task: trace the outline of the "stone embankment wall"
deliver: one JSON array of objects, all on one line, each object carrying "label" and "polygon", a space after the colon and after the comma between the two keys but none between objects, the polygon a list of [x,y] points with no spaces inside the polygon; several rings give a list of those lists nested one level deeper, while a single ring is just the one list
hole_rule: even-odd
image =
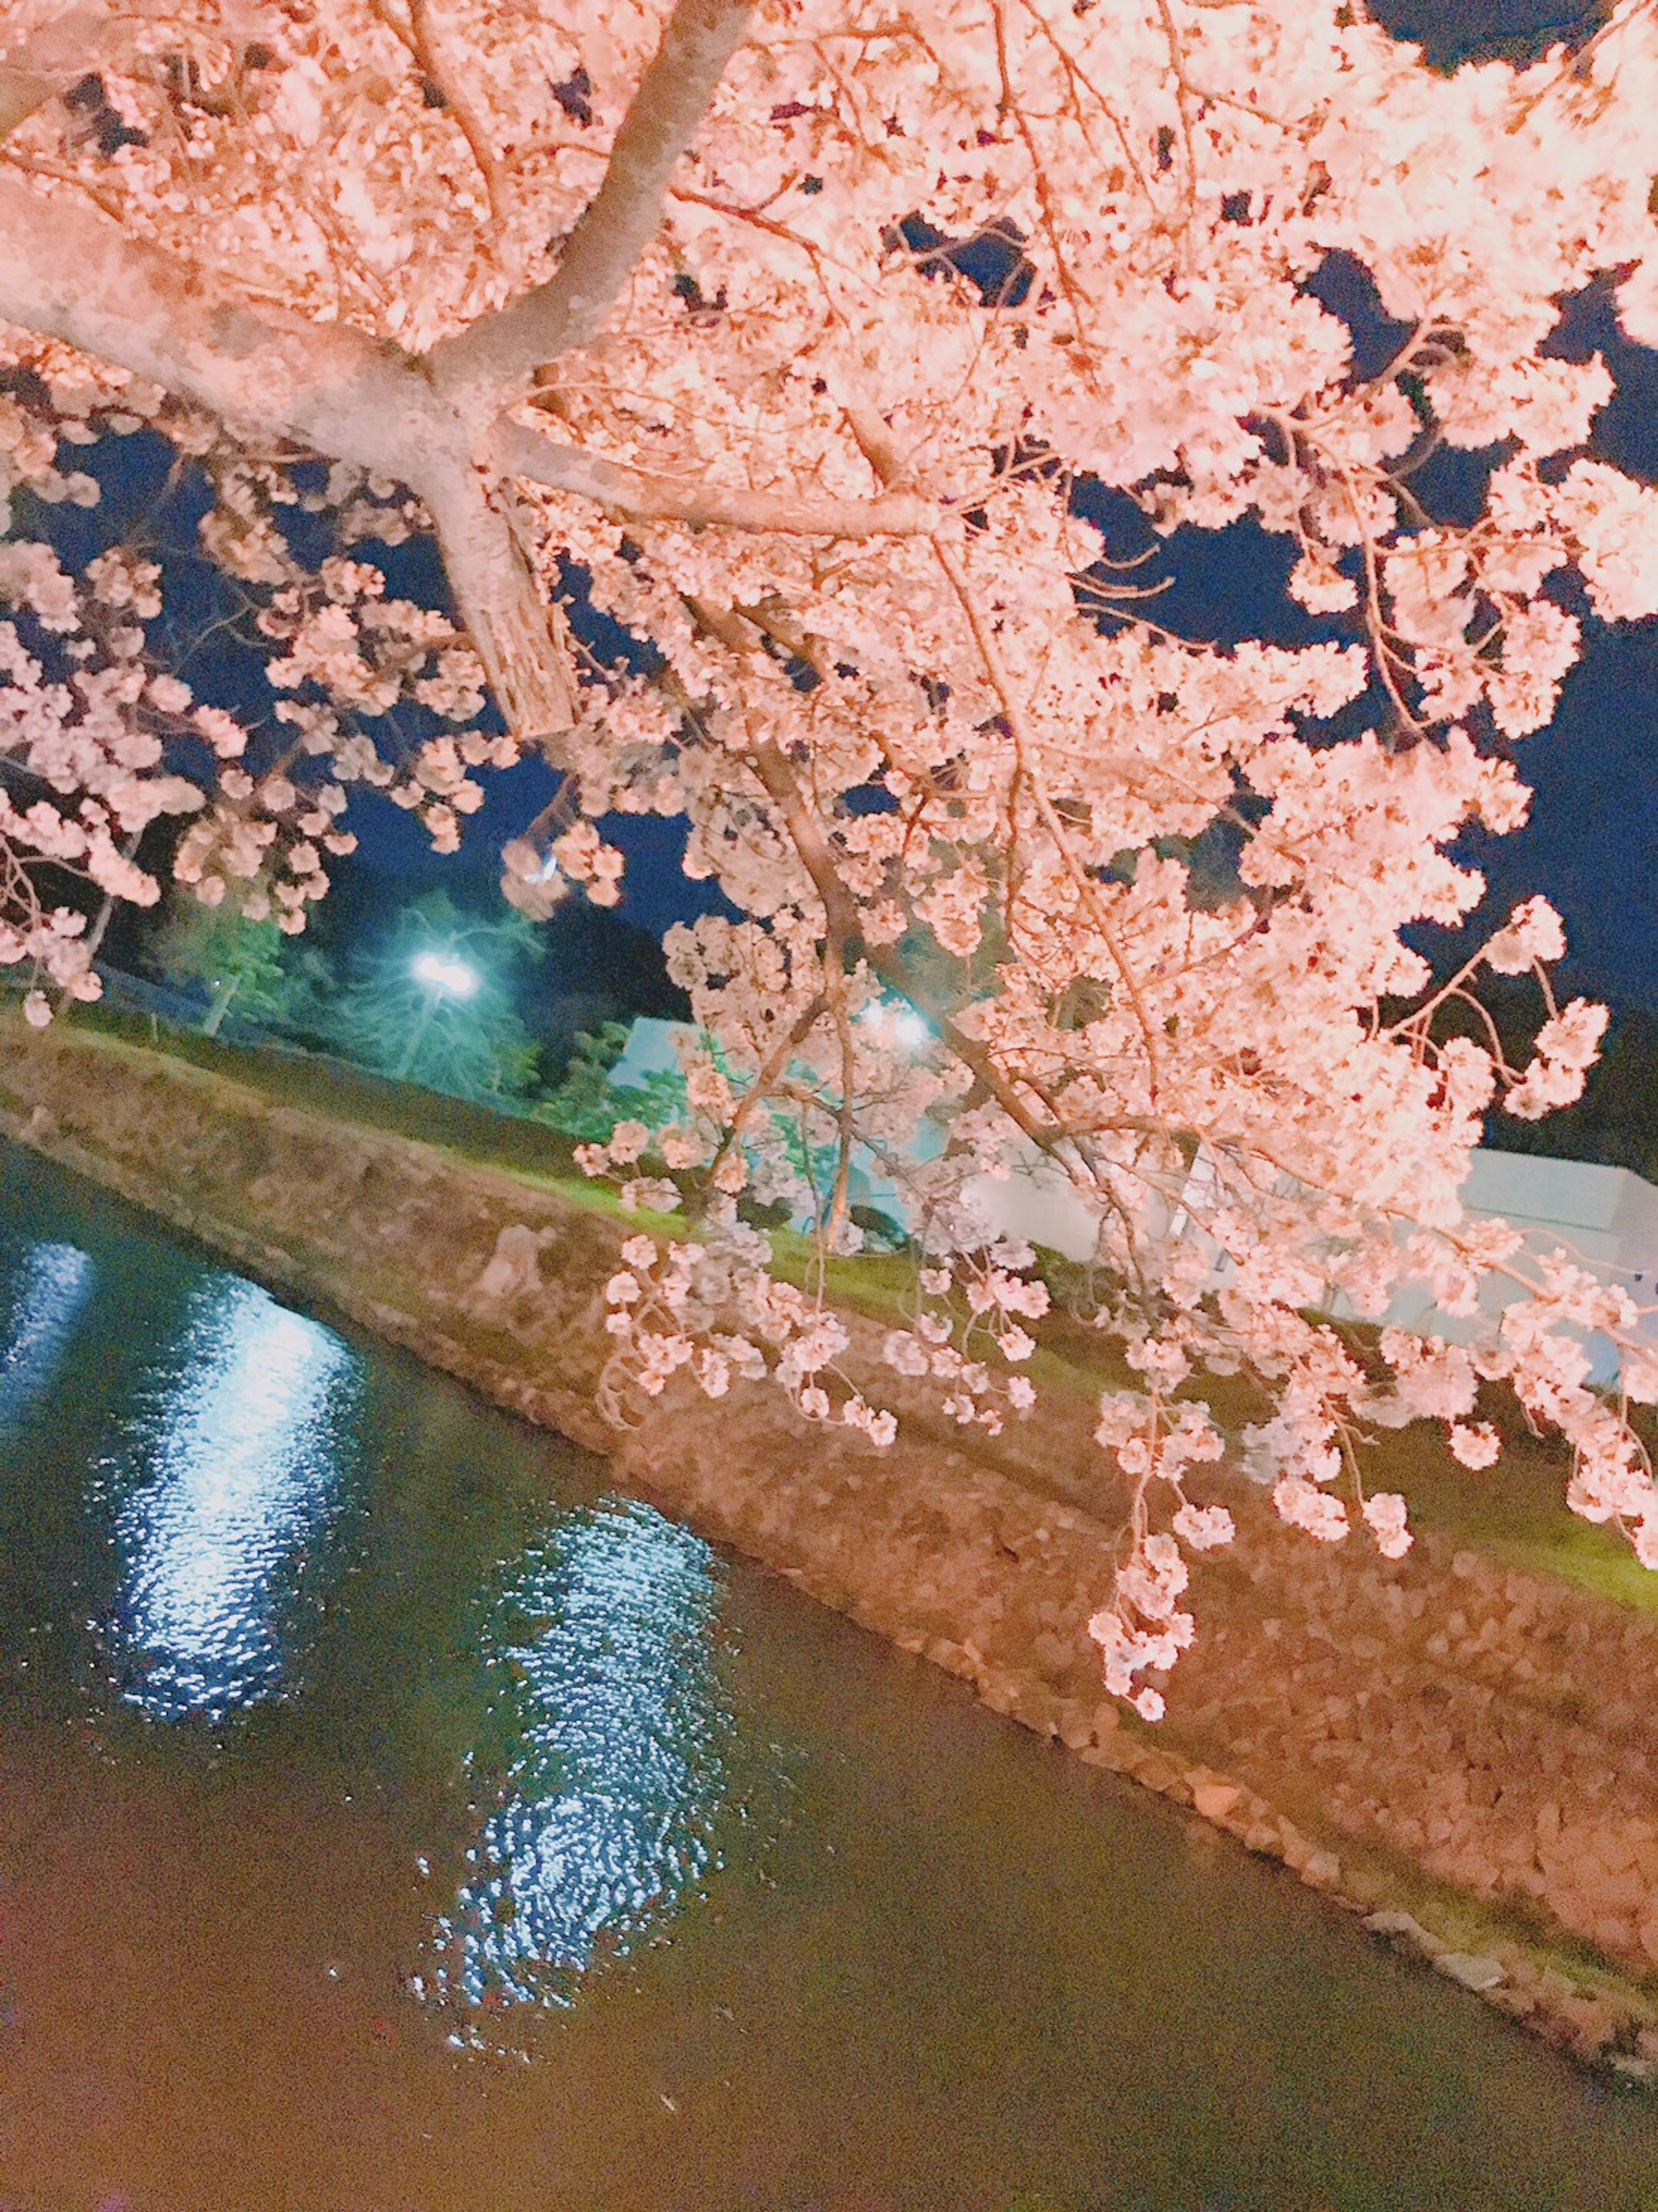
[{"label": "stone embankment wall", "polygon": [[1234,1771],[1270,1778],[1283,1796],[1315,1797],[1323,1823],[1354,1838],[1376,1838],[1448,1883],[1481,1897],[1527,1901],[1605,1954],[1646,1973],[1658,1963],[1658,1624],[1583,1593],[1430,1541],[1399,1565],[1321,1553],[1310,1560],[1286,1531],[1259,1528],[1240,1565],[1248,1596],[1218,1607],[1213,1631],[1181,1665],[1170,1715],[1190,1738],[1224,1735]]},{"label": "stone embankment wall", "polygon": [[[278,1288],[326,1303],[530,1418],[611,1455],[618,1481],[892,1640],[971,1680],[985,1703],[1196,1811],[1430,1957],[1441,1971],[1574,2049],[1643,2076],[1658,2065],[1658,1717],[1652,1702],[1658,1627],[1585,1594],[1424,1540],[1402,1564],[1318,1547],[1279,1528],[1246,1484],[1230,1493],[1245,1529],[1235,1555],[1199,1569],[1203,1638],[1175,1674],[1163,1729],[1144,1731],[1102,1697],[1085,1622],[1108,1585],[1114,1529],[1086,1404],[1054,1405],[1003,1443],[966,1453],[926,1419],[907,1420],[891,1451],[799,1423],[774,1391],[665,1398],[619,1439],[596,1413],[592,1392],[606,1352],[602,1291],[628,1224],[560,1190],[473,1165],[398,1136],[277,1104],[251,1087],[90,1034],[57,1028],[39,1039],[0,1029],[0,1128],[158,1214]],[[1474,1902],[1479,1941],[1448,1942],[1423,1926],[1456,1893]],[[1564,1937],[1583,1939],[1616,1971],[1549,1959]],[[854,1321],[854,1352],[872,1365],[876,1325]]]}]

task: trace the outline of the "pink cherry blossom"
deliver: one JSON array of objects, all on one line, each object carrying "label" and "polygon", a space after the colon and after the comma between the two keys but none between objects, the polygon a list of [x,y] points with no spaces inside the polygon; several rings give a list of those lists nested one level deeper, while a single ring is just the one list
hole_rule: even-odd
[{"label": "pink cherry blossom", "polygon": [[[290,0],[248,39],[218,0],[179,0],[163,29],[206,96],[182,125],[146,11],[73,15],[76,51],[133,137],[112,159],[74,119],[47,52],[71,18],[47,0],[19,16],[6,63],[29,87],[0,149],[0,495],[25,514],[96,502],[84,449],[144,430],[202,492],[198,537],[264,660],[266,711],[231,714],[173,665],[162,566],[118,530],[77,569],[44,530],[0,544],[0,951],[31,1019],[99,988],[87,918],[51,887],[77,870],[94,904],[156,899],[155,849],[199,898],[302,930],[365,788],[386,793],[443,853],[475,837],[490,774],[539,753],[562,785],[502,855],[505,892],[528,914],[623,896],[615,814],[677,817],[689,876],[720,896],[666,945],[694,1018],[681,1105],[575,1151],[630,1211],[691,1212],[695,1239],[626,1241],[603,1401],[765,1380],[876,1447],[894,1433],[830,1304],[831,1268],[865,1241],[864,1191],[888,1190],[923,1253],[885,1364],[975,1435],[1032,1407],[1031,1357],[1055,1290],[1126,1358],[1134,1382],[1101,1405],[1095,1443],[1127,1529],[1097,1632],[1108,1686],[1151,1716],[1193,1625],[1175,1599],[1225,1510],[1187,1499],[1192,1472],[1231,1455],[1306,1534],[1334,1542],[1357,1510],[1389,1557],[1409,1532],[1360,1482],[1367,1425],[1439,1422],[1466,1466],[1485,1464],[1479,1388],[1502,1385],[1572,1447],[1571,1504],[1653,1553],[1650,1472],[1637,1440],[1589,1383],[1582,1333],[1611,1336],[1634,1398],[1658,1396],[1631,1299],[1463,1210],[1461,1189],[1488,1106],[1540,1115],[1579,1096],[1605,1018],[1552,993],[1565,933],[1544,899],[1488,919],[1465,967],[1436,982],[1418,945],[1473,921],[1485,890],[1461,838],[1524,823],[1524,763],[1582,647],[1573,592],[1607,623],[1658,611],[1658,494],[1590,449],[1611,375],[1558,343],[1564,303],[1601,281],[1637,343],[1657,335],[1658,18],[1625,0],[1576,57],[1436,71],[1345,0],[821,6],[818,0],[646,0],[635,9],[391,10],[372,0]],[[1247,520],[1278,540],[1323,642],[1213,646],[1164,625],[1157,591],[1196,532]],[[1363,1358],[1321,1313],[1427,1296],[1476,1336],[1454,1347],[1384,1328]],[[1437,511],[1418,458],[1435,442],[1502,455],[1476,512]],[[1069,1274],[1000,1233],[999,1201],[1029,1186],[1068,1209]],[[1359,272],[1402,338],[1378,367],[1316,279],[1332,263]],[[1534,979],[1537,1035],[1517,1064],[1473,1009],[1490,974]],[[381,550],[426,539],[443,565],[441,605],[401,599]],[[914,226],[1008,257],[999,289],[910,246]],[[805,1285],[779,1279],[752,1211],[778,1209],[808,1237]],[[1233,1440],[1206,1409],[1210,1379],[1247,1373],[1267,1407]],[[1133,570],[1099,513],[1139,513],[1151,554]]]}]

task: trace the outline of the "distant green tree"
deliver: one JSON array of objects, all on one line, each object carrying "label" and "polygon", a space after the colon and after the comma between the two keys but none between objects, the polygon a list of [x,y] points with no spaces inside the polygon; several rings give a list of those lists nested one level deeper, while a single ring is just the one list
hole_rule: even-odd
[{"label": "distant green tree", "polygon": [[331,1010],[327,1030],[337,1049],[357,1064],[392,1077],[466,1098],[502,1102],[525,1097],[534,1090],[537,1048],[513,1003],[527,971],[544,957],[537,927],[515,912],[486,919],[465,914],[441,891],[425,895],[403,908],[377,946],[352,958],[346,986]]},{"label": "distant green tree", "polygon": [[639,1120],[653,1129],[687,1113],[685,1078],[677,1066],[653,1073],[641,1085],[616,1085],[611,1073],[627,1045],[632,1024],[609,1020],[595,1030],[578,1035],[575,1051],[557,1087],[545,1095],[534,1110],[537,1116],[578,1141],[607,1141],[619,1121]]},{"label": "distant green tree", "polygon": [[205,906],[189,892],[178,890],[149,951],[149,965],[167,980],[199,983],[209,994],[201,1029],[209,1036],[216,1036],[228,1014],[271,1030],[289,1030],[315,1027],[328,997],[332,972],[324,954],[283,934],[274,921],[251,921],[232,905]]}]

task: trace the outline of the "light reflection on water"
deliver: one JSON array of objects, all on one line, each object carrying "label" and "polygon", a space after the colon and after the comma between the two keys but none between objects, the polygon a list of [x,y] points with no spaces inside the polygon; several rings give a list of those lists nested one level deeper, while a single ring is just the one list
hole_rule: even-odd
[{"label": "light reflection on water", "polygon": [[216,1273],[202,1284],[170,1370],[133,1425],[135,1442],[118,1477],[116,1542],[125,1571],[112,1632],[125,1698],[159,1721],[198,1716],[211,1722],[275,1696],[283,1685],[286,1618],[304,1547],[322,1531],[337,1488],[339,1429],[352,1394],[354,1355],[331,1331],[279,1305],[255,1285]]},{"label": "light reflection on water", "polygon": [[71,1243],[37,1241],[25,1249],[14,1285],[7,1341],[0,1355],[0,1431],[10,1427],[49,1383],[94,1283],[94,1267],[89,1255]]},{"label": "light reflection on water", "polygon": [[465,2015],[516,2004],[570,2006],[584,1974],[604,1956],[620,1956],[674,1911],[716,1863],[712,1831],[725,1797],[732,1724],[711,1643],[719,1595],[718,1563],[707,1544],[641,1504],[614,1504],[570,1516],[550,1541],[529,1555],[502,1602],[488,1638],[488,1656],[500,1684],[490,1721],[506,1736],[504,1802],[487,1820],[470,1858],[477,1869],[435,1927],[433,1964],[416,1985],[432,2002]]}]

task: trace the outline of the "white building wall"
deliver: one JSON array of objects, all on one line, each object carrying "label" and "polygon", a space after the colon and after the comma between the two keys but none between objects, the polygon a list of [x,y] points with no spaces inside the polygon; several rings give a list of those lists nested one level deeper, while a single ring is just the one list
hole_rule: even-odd
[{"label": "white building wall", "polygon": [[[1609,1280],[1623,1285],[1641,1306],[1658,1302],[1658,1188],[1627,1170],[1481,1147],[1476,1151],[1463,1192],[1464,1204],[1473,1216],[1501,1218],[1525,1234],[1527,1250],[1536,1256],[1562,1249]],[[1387,1318],[1394,1324],[1465,1340],[1478,1332],[1479,1323],[1451,1321],[1420,1293],[1396,1303]],[[1609,1382],[1617,1375],[1618,1358],[1610,1339],[1594,1334],[1587,1338],[1596,1382]],[[1498,1276],[1482,1287],[1482,1311],[1493,1316],[1516,1295],[1514,1287]],[[1658,1346],[1658,1314],[1643,1316],[1637,1333]]]}]

